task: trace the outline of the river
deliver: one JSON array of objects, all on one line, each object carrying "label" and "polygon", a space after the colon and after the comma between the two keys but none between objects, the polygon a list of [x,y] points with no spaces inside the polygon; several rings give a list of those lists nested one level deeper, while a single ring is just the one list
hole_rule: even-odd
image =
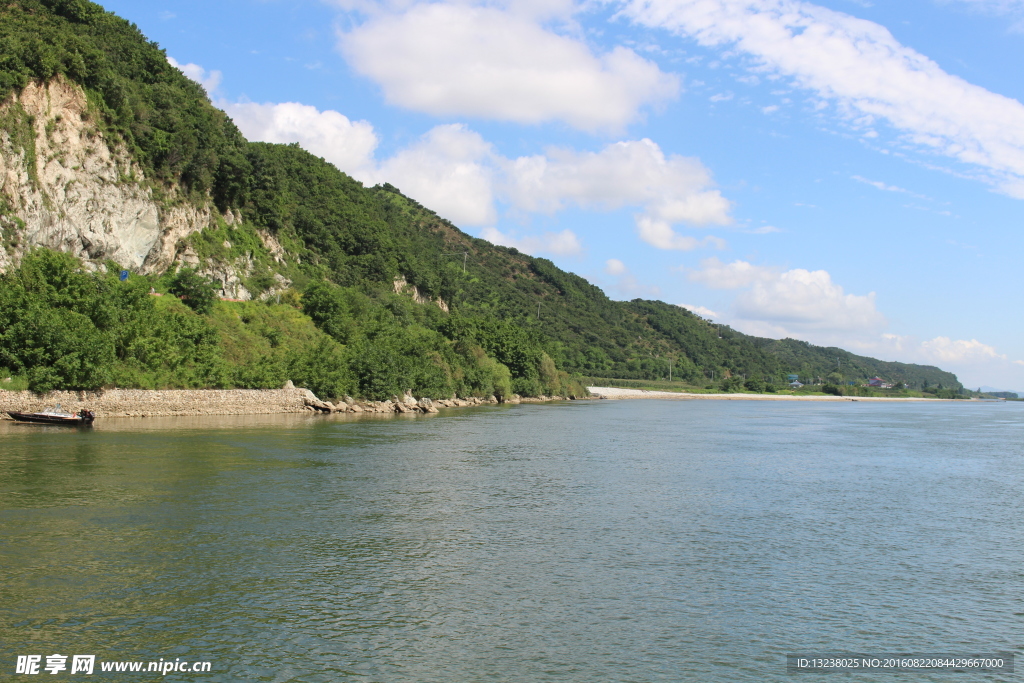
[{"label": "river", "polygon": [[[486,407],[412,418],[370,419],[303,417],[121,419],[81,431],[3,423],[0,427],[0,667],[4,680],[91,680],[66,670],[57,675],[15,676],[18,655],[94,655],[97,661],[210,661],[209,673],[130,674],[94,672],[93,680],[328,682],[787,681],[787,653],[1018,653],[1024,645],[1024,403],[812,403],[645,400]],[[1010,680],[1014,674],[871,674],[871,680]],[[835,680],[803,672],[797,681]]]}]

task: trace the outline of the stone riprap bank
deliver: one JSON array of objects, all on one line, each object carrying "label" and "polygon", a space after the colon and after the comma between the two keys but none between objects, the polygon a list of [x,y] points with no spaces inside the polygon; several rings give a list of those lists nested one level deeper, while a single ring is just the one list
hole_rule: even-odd
[{"label": "stone riprap bank", "polygon": [[[248,415],[312,412],[381,413],[437,412],[438,408],[470,406],[499,403],[495,397],[433,400],[426,398],[417,399],[409,395],[386,401],[357,401],[349,397],[335,404],[318,399],[311,391],[289,385],[281,389],[271,390],[230,389],[226,390],[158,390],[112,389],[93,392],[81,391],[56,391],[41,395],[28,391],[0,391],[0,411],[5,419],[7,410],[27,412],[40,411],[59,403],[64,411],[75,412],[84,408],[94,411],[98,417],[190,416],[197,415]],[[512,403],[558,400],[562,397],[543,397],[523,399],[513,395],[507,402]]]}]

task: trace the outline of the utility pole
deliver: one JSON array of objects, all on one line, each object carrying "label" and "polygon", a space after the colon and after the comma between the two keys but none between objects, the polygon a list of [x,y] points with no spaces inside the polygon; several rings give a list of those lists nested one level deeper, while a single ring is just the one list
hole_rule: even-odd
[{"label": "utility pole", "polygon": [[464,259],[463,260],[463,274],[466,275],[466,263],[468,256],[468,251],[464,251],[464,252],[442,253],[441,256],[458,255],[463,255]]}]

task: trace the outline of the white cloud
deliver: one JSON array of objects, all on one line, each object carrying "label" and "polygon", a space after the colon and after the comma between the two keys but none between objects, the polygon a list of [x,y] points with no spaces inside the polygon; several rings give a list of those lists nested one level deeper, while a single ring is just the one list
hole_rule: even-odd
[{"label": "white cloud", "polygon": [[756,282],[770,280],[779,276],[776,270],[761,266],[755,266],[746,261],[738,260],[727,264],[722,262],[717,258],[713,257],[701,261],[701,269],[688,272],[689,281],[701,283],[713,289],[738,289],[751,286]]},{"label": "white cloud", "polygon": [[657,144],[649,139],[613,143],[598,152],[584,152],[555,148],[548,150],[546,156],[519,157],[513,163],[509,193],[516,205],[528,210],[549,212],[563,208],[568,203],[614,209],[626,205],[643,205],[648,213],[664,220],[701,224],[729,222],[729,204],[717,190],[709,189],[713,184],[709,171],[698,159],[676,155],[666,156]]},{"label": "white cloud", "polygon": [[485,227],[481,232],[480,236],[492,243],[515,248],[527,254],[548,253],[560,256],[575,256],[582,253],[582,245],[576,235],[570,230],[566,229],[559,232],[547,232],[540,236],[527,236],[520,238],[516,238],[504,233],[493,227]]},{"label": "white cloud", "polygon": [[688,272],[688,279],[715,289],[740,290],[732,306],[736,327],[749,333],[775,337],[796,336],[805,339],[809,333],[821,341],[841,333],[847,337],[876,337],[887,321],[875,307],[875,293],[864,295],[847,294],[841,286],[833,282],[828,271],[797,269],[783,271],[738,260],[726,264],[715,257],[701,261],[701,268]]},{"label": "white cloud", "polygon": [[608,259],[606,262],[605,272],[611,275],[618,276],[627,273],[628,269],[622,261],[617,259]]},{"label": "white cloud", "polygon": [[691,251],[699,248],[712,247],[722,250],[728,246],[725,240],[709,235],[699,240],[694,237],[686,235],[680,235],[674,231],[668,222],[642,216],[637,218],[638,233],[643,241],[659,249],[670,250]]},{"label": "white cloud", "polygon": [[790,76],[796,85],[813,91],[824,101],[832,102],[854,127],[868,127],[877,119],[886,121],[911,143],[978,167],[1000,190],[1019,197],[1024,170],[1024,105],[1015,100],[989,91],[943,71],[934,61],[899,43],[885,27],[806,2],[794,0],[628,0],[624,13],[643,25],[665,28],[697,40],[701,44],[739,51],[754,60],[753,69],[763,75]]},{"label": "white cloud", "polygon": [[436,126],[418,141],[381,163],[376,174],[376,182],[389,182],[443,216],[457,223],[472,225],[491,225],[497,220],[493,191],[495,171],[493,161],[494,153],[490,144],[477,133],[460,124]]},{"label": "white cloud", "polygon": [[184,75],[202,86],[208,94],[214,93],[217,89],[222,79],[222,72],[218,70],[208,71],[201,66],[194,63],[180,64],[172,56],[167,56],[167,60],[172,66],[181,70]]},{"label": "white cloud", "polygon": [[679,91],[678,77],[661,72],[655,64],[620,46],[605,54],[596,55],[581,41],[543,29],[528,13],[504,11],[493,7],[475,7],[463,4],[419,3],[400,13],[375,13],[363,24],[339,36],[341,51],[356,71],[380,84],[389,103],[436,115],[469,116],[531,124],[559,120],[584,130],[619,129],[638,117],[640,109],[675,98]]},{"label": "white cloud", "polygon": [[880,190],[884,191],[904,193],[909,193],[909,191],[903,188],[893,185],[888,185],[881,181],[873,181],[858,175],[855,175],[850,178],[859,182],[870,185]]},{"label": "white cloud", "polygon": [[875,294],[862,295],[846,294],[843,287],[833,282],[829,273],[823,270],[813,271],[794,269],[779,274],[777,278],[756,281],[751,289],[740,294],[735,301],[736,314],[743,319],[769,322],[797,330],[847,331],[862,332],[879,330],[886,324],[885,317],[875,308]]},{"label": "white cloud", "polygon": [[678,304],[679,306],[688,310],[695,314],[708,319],[713,319],[721,317],[717,312],[702,306],[686,304]]},{"label": "white cloud", "polygon": [[509,163],[507,173],[507,194],[514,206],[527,211],[554,212],[572,204],[585,208],[612,210],[627,206],[639,207],[642,212],[636,218],[636,226],[642,239],[657,248],[690,250],[703,246],[725,247],[725,242],[712,236],[701,240],[676,234],[671,225],[678,223],[699,225],[731,223],[730,204],[713,185],[710,173],[698,159],[676,155],[666,156],[658,145],[649,139],[613,143],[598,152],[580,152],[563,149],[550,149],[545,156],[520,157]]},{"label": "white cloud", "polygon": [[883,191],[900,193],[909,195],[919,199],[928,200],[932,199],[925,195],[918,194],[904,188],[898,186],[887,184],[882,181],[874,181],[858,175],[852,175],[851,179],[871,186]]},{"label": "white cloud", "polygon": [[365,121],[352,121],[337,111],[320,111],[313,106],[292,102],[275,104],[246,102],[236,103],[217,102],[231,117],[245,136],[251,140],[276,143],[298,143],[304,148],[322,157],[343,171],[361,180],[374,168],[374,153],[378,143],[378,138],[371,124]]},{"label": "white cloud", "polygon": [[954,363],[958,364],[984,362],[995,359],[1000,360],[1006,360],[1006,356],[998,353],[994,347],[982,343],[975,339],[967,340],[953,340],[948,337],[941,336],[930,340],[922,342],[920,346],[920,353],[924,358],[929,359],[937,364],[946,363]]}]

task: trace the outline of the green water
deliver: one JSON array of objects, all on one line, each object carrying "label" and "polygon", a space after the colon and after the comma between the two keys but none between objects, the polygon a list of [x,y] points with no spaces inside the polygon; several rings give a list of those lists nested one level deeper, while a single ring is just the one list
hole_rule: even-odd
[{"label": "green water", "polygon": [[[212,662],[209,674],[95,673],[91,679],[193,681],[782,681],[789,652],[1021,652],[1024,636],[1024,412],[1020,404],[801,404],[706,401],[598,401],[539,406],[489,407],[399,420],[289,417],[109,420],[90,431],[2,424],[0,434],[0,680],[91,680],[80,674],[15,676],[17,655],[94,654],[98,661],[180,659]],[[872,680],[1014,680],[1014,674],[871,674]],[[800,680],[835,680],[802,673]]]}]

